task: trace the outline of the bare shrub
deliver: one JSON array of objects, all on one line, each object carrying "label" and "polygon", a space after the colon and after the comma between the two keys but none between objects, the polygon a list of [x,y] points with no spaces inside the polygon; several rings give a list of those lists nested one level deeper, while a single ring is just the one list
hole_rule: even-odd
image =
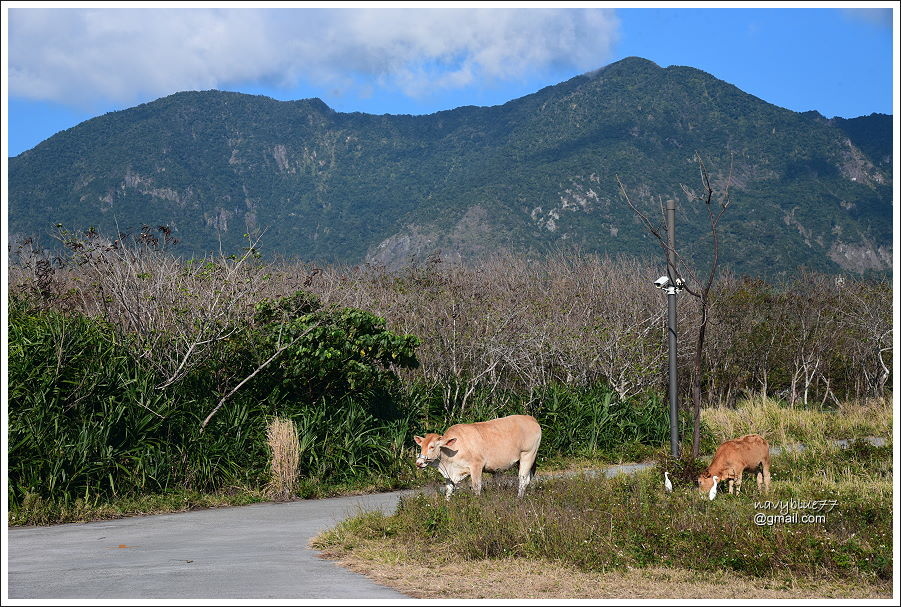
[{"label": "bare shrub", "polygon": [[[448,418],[469,411],[476,396],[497,410],[556,383],[580,387],[605,382],[622,398],[664,390],[666,348],[665,301],[651,283],[660,271],[659,265],[630,258],[608,258],[567,250],[538,261],[503,253],[466,265],[447,263],[434,256],[427,263],[390,272],[378,266],[319,266],[290,260],[262,261],[253,244],[239,255],[216,254],[190,260],[176,257],[145,230],[134,237],[108,241],[95,234],[69,240],[70,258],[62,261],[32,250],[10,267],[10,288],[114,322],[135,338],[135,355],[149,362],[161,377],[159,387],[170,386],[205,362],[239,325],[252,317],[253,305],[265,299],[274,300],[301,290],[315,294],[325,306],[347,306],[367,310],[385,319],[389,330],[419,336],[419,368],[396,370],[407,385],[422,384],[442,397]],[[881,395],[890,384],[892,348],[891,284],[807,274],[780,285],[721,273],[705,307],[698,297],[680,299],[679,368],[683,369],[679,391],[687,396],[700,381],[705,405],[735,402],[747,394],[761,392],[801,403],[834,405],[843,399]],[[700,325],[706,326],[701,368],[697,367],[699,344],[695,334]],[[220,385],[223,395],[236,384],[232,381]]]},{"label": "bare shrub", "polygon": [[172,254],[166,247],[167,229],[161,226],[163,241],[146,226],[140,233],[109,240],[92,231],[83,236],[62,232],[59,237],[72,254],[56,272],[66,292],[67,304],[88,315],[101,317],[121,327],[124,332],[135,337],[135,356],[148,362],[163,378],[160,389],[176,383],[208,358],[217,344],[234,333],[257,299],[256,293],[267,272],[253,243],[240,254],[228,255],[223,252],[199,258],[185,259]]},{"label": "bare shrub", "polygon": [[[664,389],[666,356],[665,302],[651,282],[659,273],[658,265],[630,258],[607,258],[567,251],[537,262],[502,254],[467,266],[437,262],[390,272],[378,267],[314,267],[302,264],[281,265],[266,287],[301,288],[315,292],[324,303],[360,307],[382,316],[393,330],[418,335],[423,341],[417,352],[421,368],[400,373],[407,382],[424,382],[441,388],[449,414],[466,409],[476,391],[496,394],[499,408],[508,389],[527,393],[557,382],[581,387],[603,381],[623,397]],[[881,395],[889,383],[891,364],[891,285],[846,277],[840,279],[812,274],[801,275],[792,283],[769,283],[723,272],[711,292],[706,312],[697,297],[680,299],[679,343],[680,391],[687,396],[696,380],[703,384],[704,405],[731,404],[753,392],[770,394],[811,404]],[[697,371],[697,326],[707,322],[702,369]],[[811,291],[833,294],[811,298]]]},{"label": "bare shrub", "polygon": [[772,284],[756,279],[726,277],[716,292],[705,363],[708,372],[703,379],[708,397],[707,404],[735,404],[736,400],[750,393],[776,395],[794,404],[839,406],[843,400],[883,396],[890,376],[892,349],[892,307],[891,287],[888,283],[844,276],[830,276],[805,273],[783,284]]},{"label": "bare shrub", "polygon": [[837,323],[839,333],[847,337],[843,345],[858,374],[854,377],[856,397],[883,395],[891,375],[893,347],[892,285],[886,282],[862,282],[841,277],[833,280],[837,293]]},{"label": "bare shrub", "polygon": [[[495,394],[500,400],[508,390],[524,393],[558,382],[582,386],[606,380],[622,398],[655,388],[665,353],[664,310],[648,279],[655,270],[635,260],[606,258],[569,251],[538,262],[501,254],[468,266],[436,262],[391,273],[373,267],[354,270],[323,268],[309,287],[325,302],[363,307],[385,317],[392,329],[424,338],[417,355],[421,363],[419,370],[403,372],[405,379],[440,386],[449,414],[465,411],[475,392]],[[298,277],[306,272],[299,268],[285,274]]]},{"label": "bare shrub", "polygon": [[60,281],[57,273],[63,262],[59,256],[48,250],[43,248],[31,237],[10,239],[9,252],[9,269],[8,276],[9,284],[12,290],[27,295],[35,302],[46,306],[58,301],[61,294]]}]

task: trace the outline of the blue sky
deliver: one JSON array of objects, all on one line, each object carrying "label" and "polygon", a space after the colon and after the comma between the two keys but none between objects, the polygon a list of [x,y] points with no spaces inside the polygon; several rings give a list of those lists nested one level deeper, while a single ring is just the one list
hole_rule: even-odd
[{"label": "blue sky", "polygon": [[855,9],[798,4],[792,9],[776,3],[743,3],[744,8],[717,8],[715,3],[698,8],[656,8],[649,3],[578,3],[572,6],[525,4],[409,4],[403,7],[340,4],[298,8],[199,4],[187,9],[164,3],[67,8],[40,3],[11,2],[4,5],[5,16],[4,124],[9,156],[15,156],[60,131],[101,114],[130,107],[183,90],[219,89],[266,95],[283,100],[318,97],[340,112],[424,114],[465,105],[497,105],[629,56],[645,57],[662,66],[685,65],[701,69],[766,101],[796,111],[816,110],[828,117],[893,113],[893,24],[897,30],[896,2],[854,3]]}]

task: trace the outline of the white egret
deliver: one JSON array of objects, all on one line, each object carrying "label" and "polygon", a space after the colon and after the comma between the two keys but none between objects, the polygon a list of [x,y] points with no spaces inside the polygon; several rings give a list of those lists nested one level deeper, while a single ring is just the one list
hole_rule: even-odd
[{"label": "white egret", "polygon": [[709,500],[714,500],[717,494],[717,487],[719,478],[716,476],[712,477],[713,484],[709,492]]},{"label": "white egret", "polygon": [[665,471],[664,476],[665,476],[665,480],[664,484],[665,490],[667,493],[671,493],[673,491],[673,487],[668,475],[668,471]]}]

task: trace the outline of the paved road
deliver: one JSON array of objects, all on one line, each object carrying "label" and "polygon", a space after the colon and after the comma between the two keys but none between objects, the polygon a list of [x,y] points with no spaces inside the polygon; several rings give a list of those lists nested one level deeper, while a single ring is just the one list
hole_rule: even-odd
[{"label": "paved road", "polygon": [[[314,535],[361,511],[379,509],[391,513],[400,496],[407,492],[280,503],[272,503],[89,523],[27,528],[8,529],[8,578],[9,598],[16,599],[403,599],[407,597],[317,557],[306,545]],[[622,464],[598,470],[542,475],[559,476],[633,473],[652,464]],[[515,476],[505,475],[495,480],[501,483],[515,483]],[[883,439],[867,439],[874,444],[885,444]],[[803,445],[791,445],[787,449],[804,449]]]},{"label": "paved road", "polygon": [[[400,496],[413,491],[371,495],[255,505],[44,527],[14,528],[8,529],[8,586],[10,599],[404,599],[410,598],[321,558],[306,546],[313,536],[362,511],[379,509],[391,513]],[[602,471],[608,475],[644,468],[644,464],[612,466]],[[490,480],[499,484],[516,483],[516,475],[504,475]]]},{"label": "paved road", "polygon": [[283,503],[273,503],[47,527],[8,529],[8,590],[10,599],[338,599],[406,599],[402,594],[317,557],[306,545],[312,536],[363,510],[392,511],[401,493],[394,493]]}]

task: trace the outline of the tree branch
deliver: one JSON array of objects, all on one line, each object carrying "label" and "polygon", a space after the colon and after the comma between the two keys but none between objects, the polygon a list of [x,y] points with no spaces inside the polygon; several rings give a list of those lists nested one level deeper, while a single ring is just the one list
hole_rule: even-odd
[{"label": "tree branch", "polygon": [[314,328],[320,324],[318,322],[311,325],[304,331],[290,342],[278,348],[276,352],[268,359],[260,365],[249,375],[224,396],[220,400],[214,408],[203,421],[200,428],[200,432],[203,433],[207,425],[214,415],[219,411],[226,401],[244,385],[254,377],[280,355],[284,351],[295,344],[297,341],[306,335]]}]

